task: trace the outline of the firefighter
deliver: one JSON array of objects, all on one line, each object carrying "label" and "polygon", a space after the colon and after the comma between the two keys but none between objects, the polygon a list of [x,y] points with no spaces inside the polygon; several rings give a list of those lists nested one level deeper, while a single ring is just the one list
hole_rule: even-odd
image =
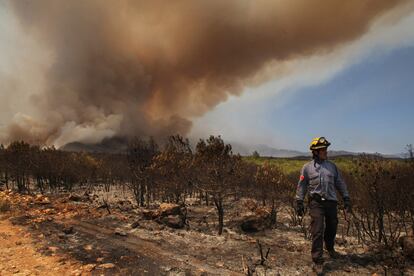
[{"label": "firefighter", "polygon": [[313,156],[313,160],[305,164],[302,169],[296,191],[297,213],[300,217],[304,215],[304,198],[308,192],[309,204],[309,211],[311,218],[311,225],[312,245],[311,254],[314,265],[313,266],[314,270],[319,274],[323,272],[323,243],[328,253],[331,258],[335,259],[341,256],[334,250],[334,245],[338,222],[337,213],[337,195],[336,190],[340,193],[343,199],[345,210],[349,213],[351,210],[350,199],[346,184],[343,180],[336,166],[333,162],[327,160],[327,149],[330,145],[329,141],[323,137],[317,137],[312,140],[310,147]]}]

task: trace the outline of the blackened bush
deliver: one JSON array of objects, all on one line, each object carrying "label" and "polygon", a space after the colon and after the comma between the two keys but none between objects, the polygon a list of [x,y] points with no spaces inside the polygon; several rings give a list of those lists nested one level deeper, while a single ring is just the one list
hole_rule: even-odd
[{"label": "blackened bush", "polygon": [[412,204],[409,195],[412,195],[412,187],[410,188],[409,178],[412,178],[413,172],[407,169],[404,163],[393,160],[389,160],[385,159],[380,156],[367,155],[363,155],[356,159],[354,164],[351,168],[351,172],[347,179],[354,205],[354,212],[353,214],[354,224],[363,242],[374,241],[383,244],[388,247],[394,247],[397,243],[398,239],[403,231],[407,232],[407,227],[410,223],[406,218],[411,214]]}]

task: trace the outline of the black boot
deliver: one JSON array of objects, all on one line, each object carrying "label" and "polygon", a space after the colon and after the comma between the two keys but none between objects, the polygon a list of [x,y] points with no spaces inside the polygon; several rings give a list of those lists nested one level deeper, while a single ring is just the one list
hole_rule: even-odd
[{"label": "black boot", "polygon": [[334,259],[338,259],[342,256],[337,252],[334,250],[336,249],[329,249],[331,250],[327,250],[330,257],[330,258]]},{"label": "black boot", "polygon": [[320,276],[324,275],[324,271],[323,262],[314,262],[312,267],[313,271],[317,274],[316,275]]}]

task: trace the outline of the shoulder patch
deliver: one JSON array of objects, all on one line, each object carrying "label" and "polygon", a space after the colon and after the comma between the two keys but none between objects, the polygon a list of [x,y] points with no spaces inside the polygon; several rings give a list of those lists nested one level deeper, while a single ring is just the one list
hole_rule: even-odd
[{"label": "shoulder patch", "polygon": [[301,175],[300,177],[300,181],[303,181],[305,179],[304,175]]}]

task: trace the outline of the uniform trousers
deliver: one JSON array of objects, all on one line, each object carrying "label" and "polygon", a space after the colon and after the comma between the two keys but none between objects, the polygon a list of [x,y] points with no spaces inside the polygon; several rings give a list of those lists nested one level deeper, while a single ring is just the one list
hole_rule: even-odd
[{"label": "uniform trousers", "polygon": [[317,263],[322,261],[323,251],[323,243],[325,243],[325,248],[329,251],[334,249],[335,236],[336,236],[338,220],[337,215],[337,201],[316,199],[311,198],[309,206],[310,209],[311,223],[312,247],[311,252],[312,260]]}]

